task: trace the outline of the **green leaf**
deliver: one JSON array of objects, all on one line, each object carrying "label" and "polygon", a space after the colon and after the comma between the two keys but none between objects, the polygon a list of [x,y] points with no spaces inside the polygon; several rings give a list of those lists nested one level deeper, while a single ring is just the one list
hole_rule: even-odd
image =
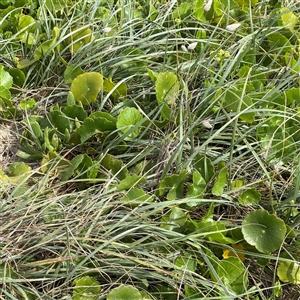
[{"label": "green leaf", "polygon": [[10,72],[5,71],[3,66],[1,64],[0,66],[0,87],[7,89],[7,90],[11,88],[13,83],[13,77],[8,73]]},{"label": "green leaf", "polygon": [[175,265],[180,268],[184,270],[188,270],[192,272],[195,272],[197,268],[197,262],[192,256],[188,254],[183,254],[185,255],[180,255],[175,261]]},{"label": "green leaf", "polygon": [[284,91],[284,93],[283,93],[286,99],[286,105],[290,105],[294,104],[295,106],[300,104],[300,89],[299,87],[297,88],[292,88],[288,90]]},{"label": "green leaf", "polygon": [[[196,169],[193,173],[193,183],[188,185],[188,191],[186,195],[186,197],[202,197],[205,191],[206,187],[206,183],[204,179],[201,175]],[[195,206],[199,204],[199,202],[195,201],[193,202],[188,202],[187,205],[190,206]]]},{"label": "green leaf", "polygon": [[31,167],[26,164],[23,162],[15,162],[9,165],[8,172],[10,176],[20,176],[31,171]]},{"label": "green leaf", "polygon": [[19,69],[23,69],[28,67],[35,63],[38,60],[34,59],[30,60],[31,59],[22,59],[24,60],[20,60],[17,64],[17,68]]},{"label": "green leaf", "polygon": [[286,282],[293,284],[300,284],[300,267],[299,263],[293,262],[280,261],[279,264],[277,271],[277,275],[281,281]]},{"label": "green leaf", "polygon": [[206,22],[206,19],[204,15],[204,4],[205,6],[204,0],[194,0],[194,6],[193,4],[194,10],[193,15],[195,18],[197,20],[201,22]]},{"label": "green leaf", "polygon": [[120,180],[121,180],[125,179],[128,175],[128,171],[126,167],[123,163],[122,160],[117,159],[113,156],[109,154],[106,154],[104,158],[102,159],[101,164],[105,169],[109,171],[114,175]]},{"label": "green leaf", "polygon": [[143,203],[146,203],[153,202],[154,198],[155,197],[151,196],[144,191],[143,189],[137,188],[134,187],[127,192],[121,200],[122,201],[127,205],[134,206],[132,207],[139,205]]},{"label": "green leaf", "polygon": [[219,173],[212,189],[212,194],[216,196],[221,196],[223,194],[225,185],[226,185],[227,179],[227,168],[223,168]]},{"label": "green leaf", "polygon": [[114,131],[116,128],[116,119],[109,114],[110,113],[102,112],[95,112],[85,119],[83,123],[78,130],[79,136],[80,134],[81,143],[83,143],[91,137],[96,134],[100,133],[105,134]]},{"label": "green leaf", "polygon": [[35,19],[29,15],[21,14],[19,18],[18,26],[18,30],[20,31],[24,31],[25,29],[29,34],[30,32],[32,33],[36,30],[37,26],[37,23]]},{"label": "green leaf", "polygon": [[[248,290],[248,273],[240,259],[236,257],[229,257],[229,258],[221,260],[217,265],[216,271],[218,275],[221,279],[224,285],[230,290],[236,293],[237,294],[242,294],[246,291]],[[215,281],[216,280],[213,274],[212,275]]]},{"label": "green leaf", "polygon": [[84,72],[80,66],[74,64],[69,64],[64,72],[64,79],[67,84],[71,83],[76,77],[84,73]]},{"label": "green leaf", "polygon": [[216,221],[207,221],[205,220],[198,223],[198,228],[197,232],[202,233],[204,233],[204,236],[209,240],[213,242],[218,242],[224,244],[233,244],[236,242],[233,239],[225,236],[226,231],[227,231],[225,226],[222,222]]},{"label": "green leaf", "polygon": [[77,120],[82,121],[83,121],[87,118],[87,114],[86,112],[81,106],[77,105],[69,105],[63,109],[62,112],[67,116],[75,120],[77,117]]},{"label": "green leaf", "polygon": [[64,134],[66,129],[71,130],[71,124],[70,120],[60,111],[58,110],[54,110],[49,113],[49,119],[53,127],[57,130],[62,134]]},{"label": "green leaf", "polygon": [[286,227],[284,221],[274,215],[269,214],[266,210],[261,209],[252,212],[247,215],[244,220],[242,224],[242,232],[245,239],[250,245],[254,246],[259,251],[263,253],[270,253],[275,251],[280,248],[284,240],[286,232]]},{"label": "green leaf", "polygon": [[179,88],[179,84],[177,76],[172,72],[167,72],[163,73],[158,73],[157,77],[156,78],[155,86],[156,96],[158,104],[166,103],[166,104],[170,105],[175,104],[178,96]]},{"label": "green leaf", "polygon": [[74,175],[78,175],[77,179],[78,178],[82,178],[87,179],[85,178],[92,179],[96,177],[94,176],[90,176],[94,174],[94,171],[92,167],[93,165],[92,159],[86,154],[81,154],[76,156],[71,160],[70,165],[62,175],[60,176],[62,181],[66,181],[67,180]]},{"label": "green leaf", "polygon": [[[230,113],[230,112],[234,112],[240,114],[239,116],[240,119],[245,121],[250,124],[254,122],[255,113],[251,112],[247,112],[247,107],[252,108],[253,104],[253,103],[250,97],[246,95],[243,95],[243,91],[239,89],[229,88],[231,89],[226,90],[221,100],[225,109]],[[241,115],[240,112],[245,110],[245,112],[241,113]]]},{"label": "green leaf", "polygon": [[92,41],[93,41],[94,37],[92,33],[92,30],[88,28],[77,28],[73,30],[73,32],[69,38],[68,41],[69,48],[71,53],[73,54],[77,52],[82,46],[86,45]]},{"label": "green leaf", "polygon": [[196,170],[198,170],[202,177],[205,179],[206,183],[209,183],[210,181],[213,177],[215,173],[214,168],[211,161],[207,157],[203,155],[197,154],[194,159],[193,161],[193,165]]},{"label": "green leaf", "polygon": [[111,290],[107,296],[106,300],[143,300],[142,297],[141,293],[135,288],[131,286],[127,285],[120,285],[120,286]]},{"label": "green leaf", "polygon": [[160,182],[159,189],[159,195],[161,196],[168,192],[167,196],[167,200],[172,200],[179,199],[183,197],[184,182],[186,178],[186,171],[182,170],[179,174],[175,174],[168,176],[167,176]]},{"label": "green leaf", "polygon": [[72,300],[95,300],[99,298],[101,290],[101,287],[98,281],[92,277],[88,276],[83,276],[83,277],[75,279],[73,282],[74,287],[73,291]]},{"label": "green leaf", "polygon": [[130,107],[126,107],[126,108],[122,110],[117,119],[117,123],[116,125],[118,129],[120,129],[125,135],[127,132],[131,132],[125,137],[125,140],[131,140],[137,137],[141,129],[141,125],[139,123],[142,121],[143,117],[141,113],[136,108]]},{"label": "green leaf", "polygon": [[175,231],[182,231],[187,219],[187,217],[185,213],[181,209],[177,207],[173,207],[170,212],[163,217],[162,217],[160,226],[168,230]]},{"label": "green leaf", "polygon": [[272,49],[272,52],[282,52],[283,54],[287,52],[291,53],[293,48],[292,44],[291,43],[288,38],[284,36],[284,35],[277,32],[273,32],[267,36],[270,46],[270,52]]},{"label": "green leaf", "polygon": [[111,94],[115,101],[119,99],[122,96],[126,96],[127,94],[127,87],[125,83],[119,84],[113,82],[111,77],[108,78],[103,81],[103,90],[107,93],[113,92]]},{"label": "green leaf", "polygon": [[28,98],[30,99],[26,98],[28,99],[24,99],[20,101],[20,105],[21,109],[26,110],[30,109],[35,107],[36,103],[35,99],[33,98]]},{"label": "green leaf", "polygon": [[119,183],[118,187],[118,191],[120,191],[130,189],[134,187],[136,185],[143,182],[146,182],[146,180],[143,176],[135,175],[130,175],[132,176],[128,176]]},{"label": "green leaf", "polygon": [[96,101],[98,93],[99,93],[102,88],[103,84],[103,77],[100,73],[94,72],[88,72],[90,73],[86,73],[78,75],[72,82],[70,89],[74,96],[76,101],[80,102],[85,105],[88,105]]},{"label": "green leaf", "polygon": [[281,16],[282,26],[291,30],[295,30],[294,29],[298,22],[299,21],[297,16],[292,12],[287,9],[289,8],[285,8],[285,7],[280,10],[281,14],[282,12]]},{"label": "green leaf", "polygon": [[239,203],[243,204],[244,205],[255,205],[259,203],[261,199],[261,195],[260,194],[257,190],[253,189],[248,189],[241,194],[238,199]]},{"label": "green leaf", "polygon": [[15,86],[22,87],[25,81],[25,76],[24,72],[16,68],[13,68],[8,70],[9,74],[13,77],[13,83]]}]

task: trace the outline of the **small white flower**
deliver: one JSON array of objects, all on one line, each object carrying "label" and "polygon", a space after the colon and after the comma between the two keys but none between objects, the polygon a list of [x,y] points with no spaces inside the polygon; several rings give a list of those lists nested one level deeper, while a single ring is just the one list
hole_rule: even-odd
[{"label": "small white flower", "polygon": [[235,24],[228,25],[226,28],[226,30],[230,31],[234,31],[241,26],[241,23],[233,23]]},{"label": "small white flower", "polygon": [[199,42],[196,42],[189,44],[187,49],[190,50],[194,50],[196,47],[198,43]]},{"label": "small white flower", "polygon": [[106,27],[104,28],[103,29],[103,33],[105,34],[109,33],[112,29],[111,27]]},{"label": "small white flower", "polygon": [[204,7],[204,11],[207,12],[210,10],[213,2],[213,0],[208,0]]},{"label": "small white flower", "polygon": [[211,122],[210,124],[211,119],[208,119],[204,120],[201,122],[204,127],[208,129],[211,129],[212,127]]},{"label": "small white flower", "polygon": [[188,51],[185,45],[181,45],[181,50],[185,52],[189,52]]}]

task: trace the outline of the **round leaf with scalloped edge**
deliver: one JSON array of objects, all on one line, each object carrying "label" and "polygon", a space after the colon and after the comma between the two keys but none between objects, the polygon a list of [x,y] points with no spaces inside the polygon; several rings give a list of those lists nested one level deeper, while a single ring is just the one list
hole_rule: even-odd
[{"label": "round leaf with scalloped edge", "polygon": [[261,209],[252,212],[247,215],[244,220],[242,224],[242,232],[245,239],[250,245],[254,246],[259,251],[263,253],[270,253],[275,251],[280,248],[284,240],[286,233],[286,226],[284,221],[274,215],[268,213],[266,210]]}]

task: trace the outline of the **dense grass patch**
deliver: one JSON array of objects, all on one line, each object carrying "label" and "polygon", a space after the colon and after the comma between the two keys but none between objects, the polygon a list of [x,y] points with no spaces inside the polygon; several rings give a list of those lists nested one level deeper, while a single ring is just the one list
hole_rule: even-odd
[{"label": "dense grass patch", "polygon": [[292,1],[223,0],[157,1],[33,1],[21,0],[0,2],[0,91],[1,145],[0,194],[0,279],[2,299],[137,299],[298,299],[300,278],[299,253],[299,210],[300,168],[299,159],[300,121],[299,113],[300,87],[299,4]]}]

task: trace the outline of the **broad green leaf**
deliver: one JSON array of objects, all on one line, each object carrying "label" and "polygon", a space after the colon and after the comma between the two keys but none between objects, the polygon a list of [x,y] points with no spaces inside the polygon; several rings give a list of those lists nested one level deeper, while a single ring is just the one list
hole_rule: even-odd
[{"label": "broad green leaf", "polygon": [[183,210],[178,207],[173,207],[170,212],[163,217],[162,217],[160,226],[168,230],[175,231],[182,231],[187,219],[187,217]]},{"label": "broad green leaf", "polygon": [[[222,260],[218,262],[216,271],[218,275],[221,279],[224,285],[230,290],[238,294],[242,294],[248,290],[248,273],[245,267],[239,258],[235,257],[229,257],[229,258]],[[216,280],[213,274],[212,273],[212,277]]]},{"label": "broad green leaf", "polygon": [[248,189],[241,194],[238,199],[239,203],[243,204],[244,205],[255,205],[259,203],[261,199],[261,195],[260,194],[257,190],[253,189]]},{"label": "broad green leaf", "polygon": [[287,52],[291,53],[293,48],[292,44],[291,43],[288,39],[288,38],[281,34],[277,32],[273,32],[267,36],[271,48],[270,51],[275,52],[279,52],[283,54],[284,54]]},{"label": "broad green leaf", "polygon": [[209,183],[210,181],[213,177],[215,173],[214,168],[211,161],[207,157],[203,155],[197,154],[194,159],[193,161],[193,165],[196,170],[198,170],[202,177],[205,179],[206,183]]},{"label": "broad green leaf", "polygon": [[223,194],[225,185],[226,185],[227,179],[227,168],[223,168],[219,173],[212,189],[212,194],[216,196],[221,196]]},{"label": "broad green leaf", "polygon": [[92,175],[94,175],[93,164],[92,159],[86,154],[81,154],[76,156],[71,160],[70,165],[64,172],[61,176],[61,180],[65,181],[72,177],[73,175],[77,175],[77,178],[84,178],[91,179],[96,178]]},{"label": "broad green leaf", "polygon": [[60,111],[58,110],[54,110],[49,113],[49,119],[53,127],[58,130],[61,134],[64,134],[66,129],[71,130],[71,124],[70,120]]},{"label": "broad green leaf", "polygon": [[8,172],[10,176],[21,176],[31,171],[31,167],[26,164],[23,162],[15,162],[9,165]]},{"label": "broad green leaf", "polygon": [[218,221],[202,221],[198,223],[198,228],[197,232],[202,233],[203,233],[205,237],[209,240],[213,242],[217,242],[225,244],[233,244],[236,242],[233,239],[225,236],[227,230],[224,224]]},{"label": "broad green leaf", "polygon": [[119,183],[118,187],[118,191],[120,191],[130,189],[134,187],[136,185],[143,182],[146,182],[146,178],[142,177],[144,176],[134,175],[130,175],[132,176],[128,176]]},{"label": "broad green leaf", "polygon": [[157,75],[155,84],[156,96],[158,104],[166,103],[166,104],[170,105],[175,104],[178,96],[179,88],[179,84],[177,76],[172,72],[166,72],[164,73],[158,73]]},{"label": "broad green leaf", "polygon": [[[251,99],[248,95],[243,95],[243,91],[239,89],[229,88],[231,89],[226,90],[222,98],[223,107],[230,113],[231,112],[239,113],[239,117],[240,119],[245,121],[250,124],[254,122],[255,113],[251,112],[250,113],[245,110],[248,108],[252,108],[253,104]],[[246,111],[241,114],[240,113],[242,111]]]},{"label": "broad green leaf", "polygon": [[121,200],[122,201],[126,204],[125,205],[134,206],[141,205],[139,204],[153,202],[154,198],[154,197],[148,194],[142,189],[134,187],[127,192]]},{"label": "broad green leaf", "polygon": [[117,159],[113,156],[109,154],[106,154],[104,158],[101,161],[101,165],[108,171],[112,173],[110,174],[116,175],[116,177],[120,180],[121,180],[125,179],[128,175],[128,171],[122,160]]},{"label": "broad green leaf", "polygon": [[197,263],[196,259],[194,259],[191,255],[187,254],[182,254],[184,255],[180,255],[175,261],[175,265],[184,270],[188,270],[194,272],[196,271],[197,267]]},{"label": "broad green leaf", "polygon": [[253,6],[258,3],[258,0],[234,0],[234,2],[235,2],[243,8],[249,8],[249,5]]},{"label": "broad green leaf", "polygon": [[28,67],[35,63],[38,60],[34,59],[24,59],[20,60],[17,64],[17,68],[19,69],[23,69]]},{"label": "broad green leaf", "polygon": [[27,98],[25,99],[24,99],[20,101],[20,105],[21,109],[25,110],[30,109],[35,107],[36,103],[35,99],[33,98]]},{"label": "broad green leaf", "polygon": [[64,79],[67,84],[72,83],[73,80],[78,76],[84,73],[84,72],[81,67],[81,66],[73,64],[69,64],[64,72]]},{"label": "broad green leaf", "polygon": [[284,221],[274,215],[269,214],[266,210],[261,209],[252,212],[247,215],[244,220],[242,224],[242,232],[245,239],[250,245],[254,246],[259,251],[263,253],[270,253],[275,251],[280,248],[284,240],[286,232],[286,227]]},{"label": "broad green leaf", "polygon": [[300,105],[300,90],[299,86],[297,89],[296,87],[288,90],[284,91],[284,93],[283,93],[286,99],[286,105],[290,105],[294,104],[295,106]]},{"label": "broad green leaf", "polygon": [[9,89],[12,87],[13,81],[13,77],[8,73],[10,72],[5,71],[3,66],[1,64],[0,66],[0,87],[7,89]]},{"label": "broad green leaf", "polygon": [[96,72],[88,72],[90,73],[86,73],[78,75],[72,82],[70,89],[74,96],[76,101],[80,102],[84,105],[88,105],[96,101],[97,99],[98,94],[102,88],[103,84],[103,78],[101,74]]},{"label": "broad green leaf", "polygon": [[[188,191],[186,195],[186,197],[199,197],[203,196],[204,193],[206,188],[206,183],[204,179],[201,175],[196,169],[193,173],[193,183],[188,185]],[[189,206],[195,206],[199,204],[199,202],[195,201],[191,203],[189,202],[186,204]]]},{"label": "broad green leaf", "polygon": [[282,25],[287,28],[291,30],[295,30],[294,29],[298,22],[299,21],[297,16],[292,12],[287,9],[289,8],[283,8],[279,11],[281,11],[281,17]]},{"label": "broad green leaf", "polygon": [[204,0],[194,0],[193,9],[194,7],[193,17],[194,15],[195,19],[201,22],[206,22],[206,19],[204,15],[204,7],[205,3]]},{"label": "broad green leaf", "polygon": [[25,81],[25,76],[24,72],[17,68],[13,68],[8,70],[9,74],[13,77],[13,84],[19,87],[22,87]]},{"label": "broad green leaf", "polygon": [[96,134],[101,133],[103,134],[111,132],[115,130],[116,128],[116,122],[115,118],[110,115],[109,113],[103,112],[95,112],[85,119],[83,123],[78,130],[79,136],[80,134],[81,143],[83,143],[91,137]]},{"label": "broad green leaf", "polygon": [[128,132],[130,132],[125,138],[125,140],[131,140],[137,137],[141,129],[141,125],[139,123],[142,121],[143,117],[141,113],[135,108],[131,107],[127,107],[123,110],[122,110],[117,119],[116,127],[119,129],[125,134]]},{"label": "broad green leaf", "polygon": [[10,90],[0,85],[0,99],[2,98],[4,102],[8,107],[13,108],[13,105],[10,99],[11,99],[11,94]]},{"label": "broad green leaf", "polygon": [[149,75],[153,83],[155,83],[157,78],[157,73],[152,70],[148,68],[147,69],[148,75]]},{"label": "broad green leaf", "polygon": [[170,15],[170,18],[175,19],[182,20],[186,18],[192,14],[192,4],[187,2],[182,2],[178,7],[174,9],[172,15]]},{"label": "broad green leaf", "polygon": [[111,290],[107,296],[106,300],[143,300],[142,297],[141,292],[140,294],[139,290],[132,286],[126,285],[120,285],[120,286]]},{"label": "broad green leaf", "polygon": [[74,29],[68,41],[70,52],[73,54],[77,52],[82,46],[86,45],[92,41],[93,41],[94,37],[91,29],[82,27],[83,28],[80,28]]},{"label": "broad green leaf", "polygon": [[37,23],[35,19],[29,15],[21,14],[19,18],[18,26],[18,30],[21,31],[27,29],[25,30],[29,33],[33,33],[36,29],[37,27]]},{"label": "broad green leaf", "polygon": [[277,270],[277,275],[282,282],[287,282],[293,284],[300,284],[300,267],[299,263],[293,262],[280,261]]},{"label": "broad green leaf", "polygon": [[161,196],[168,192],[167,196],[167,200],[172,200],[179,199],[183,197],[184,182],[186,178],[186,173],[184,170],[179,173],[181,174],[175,174],[168,176],[167,176],[160,182],[159,189],[159,195]]},{"label": "broad green leaf", "polygon": [[83,277],[75,279],[72,284],[74,287],[73,291],[72,300],[95,300],[99,298],[101,290],[101,287],[98,281],[92,277],[88,276],[83,276]]},{"label": "broad green leaf", "polygon": [[127,94],[127,87],[125,83],[119,84],[113,82],[111,77],[108,78],[103,81],[103,90],[107,93],[113,92],[111,94],[115,101],[119,99],[122,96],[126,96]]},{"label": "broad green leaf", "polygon": [[68,105],[61,111],[67,116],[75,120],[76,117],[79,121],[83,121],[87,118],[87,114],[86,112],[81,106],[77,105]]}]

